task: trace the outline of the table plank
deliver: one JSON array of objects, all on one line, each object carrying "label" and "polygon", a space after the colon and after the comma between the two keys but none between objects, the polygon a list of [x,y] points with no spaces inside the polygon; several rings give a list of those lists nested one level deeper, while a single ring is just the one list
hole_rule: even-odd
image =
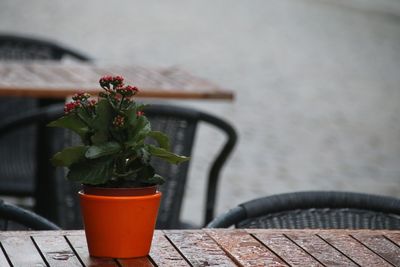
[{"label": "table plank", "polygon": [[123,259],[119,259],[117,260],[121,267],[154,267],[154,266],[148,257],[141,257],[141,258]]},{"label": "table plank", "polygon": [[33,241],[34,241],[44,257],[47,263],[52,266],[59,267],[78,266],[82,266],[78,259],[73,250],[72,250],[63,235],[58,236],[39,236],[33,237]]},{"label": "table plank", "polygon": [[76,253],[85,266],[90,267],[100,266],[105,267],[117,267],[118,265],[113,259],[103,258],[98,258],[90,257],[87,247],[87,244],[86,239],[82,231],[82,235],[79,235],[67,234],[66,237],[69,242],[73,247]]},{"label": "table plank", "polygon": [[135,85],[141,89],[137,96],[141,97],[164,98],[191,99],[208,99],[233,100],[233,92],[229,90],[222,88],[209,81],[195,76],[176,68],[147,68],[136,66],[96,65],[85,63],[64,64],[59,62],[8,62],[6,63],[0,63],[0,95],[5,96],[21,96],[43,98],[64,98],[82,90],[94,93],[101,91],[98,82],[100,76],[107,75],[120,75],[125,77],[127,84]]},{"label": "table plank", "polygon": [[191,265],[196,266],[222,266],[227,267],[236,265],[216,243],[212,240],[210,236],[203,231],[199,230],[188,230],[184,231],[174,230],[165,231],[165,234],[169,240],[171,240],[174,245],[185,257]]},{"label": "table plank", "polygon": [[284,235],[281,233],[257,233],[253,235],[275,253],[280,256],[283,260],[292,266],[307,266],[311,267],[316,266],[324,266],[310,255],[303,250],[296,244],[294,243]]},{"label": "table plank", "polygon": [[396,266],[400,266],[400,247],[386,238],[382,234],[364,233],[355,233],[351,235],[358,240],[370,249],[379,255],[387,261]]},{"label": "table plank", "polygon": [[334,234],[326,232],[318,234],[318,235],[331,245],[335,247],[344,254],[358,264],[362,266],[379,266],[383,267],[388,266],[393,266],[385,261],[378,255],[374,253],[359,242],[347,234]]},{"label": "table plank", "polygon": [[211,236],[223,249],[226,252],[233,258],[234,258],[235,262],[243,266],[289,266],[284,262],[272,252],[259,242],[250,235],[244,230],[206,230],[207,234]]},{"label": "table plank", "polygon": [[34,266],[36,267],[47,266],[45,262],[29,236],[26,235],[22,236],[12,237],[13,236],[6,237],[0,236],[0,241],[3,248],[8,258],[13,266],[24,267],[30,267]]},{"label": "table plank", "polygon": [[385,233],[384,235],[388,238],[389,238],[393,243],[398,244],[396,245],[400,247],[400,232],[396,233]]},{"label": "table plank", "polygon": [[150,254],[151,259],[159,266],[166,266],[183,267],[190,266],[178,251],[177,251],[166,237],[163,232],[159,231],[155,231],[154,233],[152,245],[151,249]]},{"label": "table plank", "polygon": [[10,265],[5,255],[3,250],[1,250],[0,253],[0,266],[9,267]]},{"label": "table plank", "polygon": [[348,258],[326,242],[316,235],[301,231],[293,232],[295,231],[286,233],[286,236],[315,258],[320,262],[326,266],[358,266]]}]

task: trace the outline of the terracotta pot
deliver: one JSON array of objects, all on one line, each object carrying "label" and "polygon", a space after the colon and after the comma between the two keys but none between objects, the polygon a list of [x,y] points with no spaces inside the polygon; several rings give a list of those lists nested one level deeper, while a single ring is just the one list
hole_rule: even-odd
[{"label": "terracotta pot", "polygon": [[155,187],[139,189],[137,188],[99,188],[86,186],[83,191],[79,192],[81,206],[84,225],[89,252],[90,256],[99,257],[128,258],[147,256],[149,253],[161,197],[161,193],[157,191]]}]

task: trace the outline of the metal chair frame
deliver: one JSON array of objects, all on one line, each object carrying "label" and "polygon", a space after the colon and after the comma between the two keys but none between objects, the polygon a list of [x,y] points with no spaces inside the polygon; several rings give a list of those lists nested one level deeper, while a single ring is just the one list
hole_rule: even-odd
[{"label": "metal chair frame", "polygon": [[[60,230],[60,227],[51,222],[35,213],[25,209],[13,204],[5,202],[4,200],[0,200],[0,221],[2,222],[3,226],[1,230],[15,230],[18,229],[19,231],[21,226],[33,230]],[[18,227],[15,229],[12,227]]]}]

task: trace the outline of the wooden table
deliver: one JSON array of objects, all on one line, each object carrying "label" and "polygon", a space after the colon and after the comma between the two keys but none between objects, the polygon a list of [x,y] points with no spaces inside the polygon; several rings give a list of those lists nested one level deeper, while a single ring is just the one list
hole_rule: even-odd
[{"label": "wooden table", "polygon": [[222,88],[204,79],[192,75],[177,68],[148,68],[136,66],[99,65],[84,63],[63,64],[58,62],[43,62],[38,63],[34,62],[29,63],[7,62],[0,63],[0,96],[23,96],[39,98],[55,98],[62,99],[75,93],[81,90],[94,93],[101,91],[98,82],[101,76],[108,75],[122,75],[126,80],[126,84],[135,85],[142,91],[136,96],[141,97],[163,98],[176,99],[208,99],[229,100],[233,100],[233,92]]},{"label": "wooden table", "polygon": [[27,266],[158,266],[304,266],[400,266],[400,231],[342,230],[231,230],[224,229],[214,230],[206,229],[202,230],[181,230],[155,231],[151,252],[148,257],[132,259],[89,258],[83,231],[48,231],[26,232],[0,232],[1,251],[0,256],[0,266]]}]

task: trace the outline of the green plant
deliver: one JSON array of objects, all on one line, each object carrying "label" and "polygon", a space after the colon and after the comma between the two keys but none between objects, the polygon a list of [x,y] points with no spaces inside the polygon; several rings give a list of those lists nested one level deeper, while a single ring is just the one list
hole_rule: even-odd
[{"label": "green plant", "polygon": [[[92,98],[88,93],[79,93],[72,97],[73,101],[65,105],[64,116],[52,122],[47,126],[66,128],[79,135],[83,144],[66,148],[60,152],[56,153],[51,160],[52,165],[69,168],[67,179],[85,184],[109,187],[132,187],[157,184],[162,184],[165,180],[156,173],[150,162],[152,156],[160,158],[174,164],[186,161],[187,157],[177,155],[169,151],[169,144],[168,137],[163,133],[151,130],[151,126],[143,111],[145,106],[134,101],[133,97],[138,91],[137,87],[125,86],[122,77],[103,76],[99,82],[104,91],[99,94],[97,100]],[[150,139],[155,140],[158,145],[151,144]]]}]

